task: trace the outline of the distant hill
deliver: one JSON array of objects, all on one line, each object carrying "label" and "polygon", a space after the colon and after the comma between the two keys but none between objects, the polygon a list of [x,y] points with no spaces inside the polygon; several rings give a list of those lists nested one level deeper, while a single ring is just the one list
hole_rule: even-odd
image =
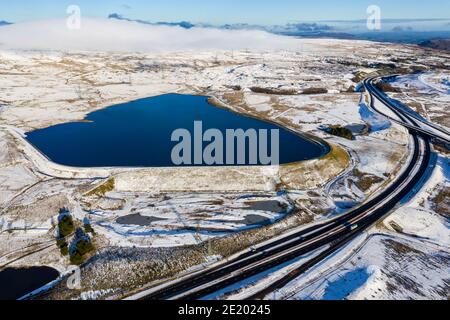
[{"label": "distant hill", "polygon": [[193,28],[196,25],[194,25],[189,22],[184,21],[178,22],[153,22],[142,20],[134,19],[130,19],[116,13],[113,13],[108,16],[108,19],[125,20],[123,21],[137,22],[142,24],[153,25],[175,26],[178,26],[187,29]]},{"label": "distant hill", "polygon": [[336,32],[279,32],[275,34],[295,37],[308,38],[324,38],[337,39],[352,40],[356,40],[359,38],[355,35],[349,34],[350,33]]},{"label": "distant hill", "polygon": [[439,40],[431,40],[434,39],[450,39],[450,19],[387,19],[383,20],[384,29],[377,31],[367,31],[367,20],[342,21],[336,20],[302,23],[290,23],[283,25],[264,25],[241,23],[217,25],[206,23],[192,23],[187,21],[173,22],[155,22],[129,18],[117,13],[111,13],[108,18],[112,19],[129,21],[151,25],[177,26],[185,29],[198,28],[209,28],[229,30],[256,30],[265,31],[273,34],[296,37],[307,38],[324,38],[358,40],[366,40],[380,42],[386,42],[408,44],[423,44],[423,46],[435,47],[440,49],[447,50],[448,44]]},{"label": "distant hill", "polygon": [[6,21],[0,20],[0,26],[3,26],[13,24],[11,23]]},{"label": "distant hill", "polygon": [[429,48],[443,50],[450,51],[450,39],[437,39],[435,40],[430,40],[424,41],[419,44],[420,46]]}]

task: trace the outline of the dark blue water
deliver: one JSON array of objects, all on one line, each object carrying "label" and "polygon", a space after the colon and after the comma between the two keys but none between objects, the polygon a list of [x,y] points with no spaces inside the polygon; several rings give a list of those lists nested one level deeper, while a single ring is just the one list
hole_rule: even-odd
[{"label": "dark blue water", "polygon": [[[171,136],[174,130],[181,128],[188,129],[193,135],[194,121],[203,121],[203,131],[212,128],[219,129],[225,135],[226,129],[279,129],[280,143],[280,163],[284,164],[319,157],[329,151],[328,147],[316,142],[306,139],[301,136],[270,123],[244,116],[210,105],[206,97],[185,95],[169,94],[117,105],[100,110],[87,115],[85,122],[65,123],[27,133],[27,139],[53,161],[60,164],[78,167],[163,167],[174,166],[171,157],[172,150],[179,142],[171,142]],[[271,150],[269,134],[269,155]],[[210,143],[205,141],[204,146]]]},{"label": "dark blue water", "polygon": [[38,289],[54,280],[58,278],[59,272],[53,268],[47,267],[31,267],[29,268],[23,268],[19,269],[9,268],[5,269],[0,272],[0,300],[16,300],[33,291]]}]

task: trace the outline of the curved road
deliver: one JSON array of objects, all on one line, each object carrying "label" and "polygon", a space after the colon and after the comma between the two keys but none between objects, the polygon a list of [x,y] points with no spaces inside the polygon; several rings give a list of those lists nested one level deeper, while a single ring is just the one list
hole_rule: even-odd
[{"label": "curved road", "polygon": [[[141,299],[145,300],[182,299],[199,299],[213,293],[299,257],[321,248],[325,249],[322,253],[259,293],[249,298],[262,298],[272,291],[280,288],[300,275],[315,264],[340,248],[386,215],[391,212],[405,196],[413,190],[424,175],[429,165],[431,150],[429,141],[430,137],[436,138],[432,132],[424,132],[423,128],[408,114],[392,105],[385,97],[373,84],[374,78],[364,80],[364,85],[371,98],[371,108],[375,111],[408,128],[410,132],[410,143],[411,155],[407,165],[395,180],[380,193],[361,205],[341,216],[331,220],[282,237],[248,251],[228,261],[210,268],[202,270],[154,288],[139,293],[128,298],[132,300]],[[374,96],[388,108],[396,117],[391,117],[375,107]]]}]

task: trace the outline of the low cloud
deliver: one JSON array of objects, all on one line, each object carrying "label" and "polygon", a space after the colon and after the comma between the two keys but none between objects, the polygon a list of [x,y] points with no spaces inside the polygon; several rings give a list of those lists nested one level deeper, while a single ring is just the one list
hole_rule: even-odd
[{"label": "low cloud", "polygon": [[82,18],[80,30],[72,30],[67,27],[65,19],[38,21],[22,23],[2,27],[0,34],[0,48],[5,49],[59,50],[68,51],[107,51],[130,52],[157,52],[191,50],[208,50],[213,49],[230,50],[249,49],[253,50],[298,49],[302,42],[297,39],[280,36],[257,30],[224,30],[209,28],[199,28],[185,29],[175,26],[168,26],[148,25],[127,21],[87,18]]}]

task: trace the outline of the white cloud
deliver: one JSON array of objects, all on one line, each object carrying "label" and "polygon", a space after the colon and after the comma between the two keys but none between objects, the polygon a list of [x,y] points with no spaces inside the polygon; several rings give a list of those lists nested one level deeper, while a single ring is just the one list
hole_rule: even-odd
[{"label": "white cloud", "polygon": [[39,50],[90,51],[160,52],[186,50],[206,50],[211,49],[236,50],[241,49],[264,50],[280,49],[293,50],[298,49],[301,44],[301,40],[254,30],[225,30],[201,28],[185,29],[178,27],[145,25],[133,22],[103,19],[83,18],[81,22],[81,30],[71,30],[66,27],[66,19],[28,22],[5,26],[0,28],[0,49],[35,49]]}]

